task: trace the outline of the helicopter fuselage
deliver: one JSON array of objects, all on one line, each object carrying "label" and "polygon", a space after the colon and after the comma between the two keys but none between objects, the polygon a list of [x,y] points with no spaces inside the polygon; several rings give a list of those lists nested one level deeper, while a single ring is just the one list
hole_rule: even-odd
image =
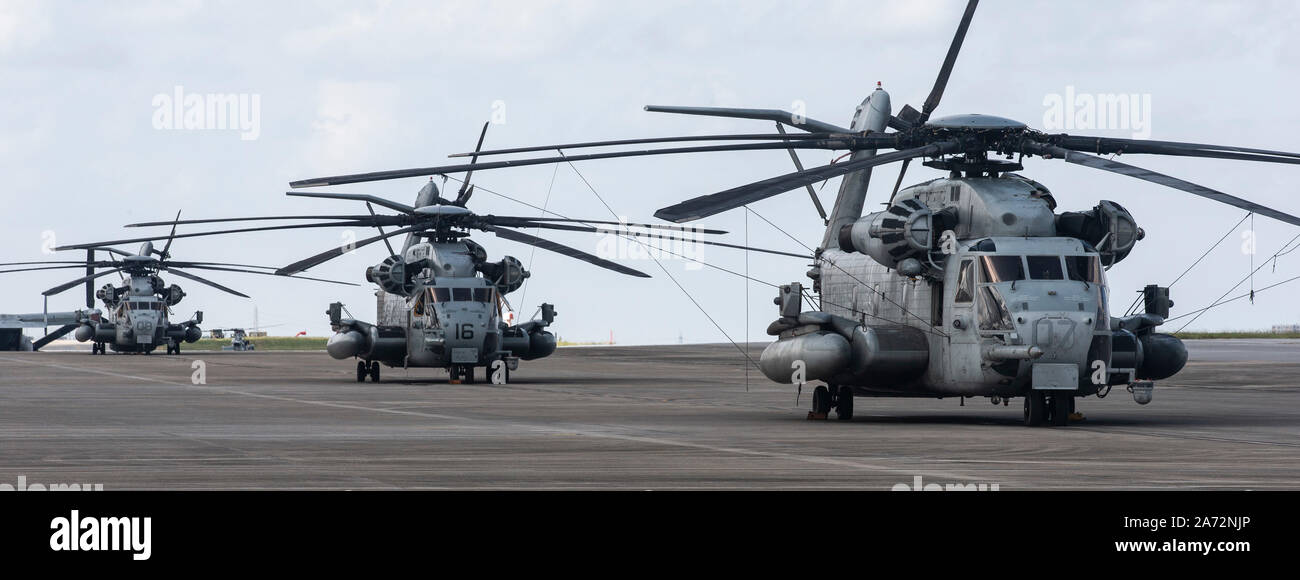
[{"label": "helicopter fuselage", "polygon": [[[490,376],[503,381],[505,372],[517,368],[518,361],[546,357],[555,350],[555,337],[544,329],[554,317],[549,305],[545,305],[543,319],[512,326],[503,321],[505,301],[501,294],[518,288],[526,274],[512,257],[495,264],[487,264],[484,249],[467,239],[412,245],[403,256],[393,256],[368,271],[367,278],[381,286],[376,292],[378,325],[342,317],[341,305],[332,305],[329,314],[335,332],[327,344],[327,350],[335,359],[359,358],[358,379],[377,376],[377,364],[403,368],[420,367],[448,369],[454,379],[464,376],[472,380],[474,367],[488,367]],[[509,276],[511,280],[489,279],[483,271]]]},{"label": "helicopter fuselage", "polygon": [[953,177],[935,180],[900,191],[887,210],[865,216],[841,229],[838,248],[823,248],[811,273],[820,293],[820,312],[801,312],[798,305],[799,284],[783,288],[782,317],[768,330],[779,337],[762,355],[762,369],[769,378],[786,384],[818,379],[866,396],[954,396],[1015,397],[1037,390],[1085,396],[1140,379],[1161,379],[1180,371],[1187,354],[1176,337],[1152,332],[1168,313],[1112,318],[1104,269],[1126,256],[1142,233],[1130,215],[1116,204],[1103,202],[1091,212],[1056,214],[1053,196],[1037,182],[1013,175],[1000,177]]}]

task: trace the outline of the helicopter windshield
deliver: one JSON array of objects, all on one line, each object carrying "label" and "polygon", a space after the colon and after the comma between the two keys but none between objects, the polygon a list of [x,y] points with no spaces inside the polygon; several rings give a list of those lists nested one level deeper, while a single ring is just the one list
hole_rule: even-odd
[{"label": "helicopter windshield", "polygon": [[1029,275],[1031,279],[1040,280],[1059,280],[1063,279],[1062,264],[1060,256],[1052,255],[1047,256],[1028,256],[1027,259]]},{"label": "helicopter windshield", "polygon": [[494,292],[492,288],[432,288],[432,294],[434,302],[448,302],[453,301],[489,303],[494,301]]},{"label": "helicopter windshield", "polygon": [[1101,272],[1098,256],[1082,255],[1080,256],[1064,256],[1067,274],[1070,280],[1083,281],[1093,283],[1101,283]]},{"label": "helicopter windshield", "polygon": [[1024,271],[1021,256],[994,255],[992,256],[982,256],[981,261],[985,281],[992,283],[1021,280],[1025,279]]}]

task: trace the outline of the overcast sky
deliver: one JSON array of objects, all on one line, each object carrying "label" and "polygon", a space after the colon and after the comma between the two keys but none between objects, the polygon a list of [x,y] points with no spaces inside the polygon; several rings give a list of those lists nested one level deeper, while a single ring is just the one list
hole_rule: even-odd
[{"label": "overcast sky", "polygon": [[[596,139],[772,130],[768,122],[669,116],[641,111],[646,104],[790,108],[801,102],[811,117],[847,126],[854,108],[880,80],[898,109],[907,102],[918,108],[928,92],[965,4],[961,1],[511,2],[49,2],[0,0],[0,247],[4,261],[51,259],[40,252],[51,231],[60,245],[135,236],[123,223],[170,218],[179,208],[190,218],[365,211],[358,203],[286,198],[287,181],[325,175],[442,164],[447,154],[471,149],[481,124],[497,115],[486,146],[502,147]],[[1298,151],[1296,94],[1300,84],[1300,6],[1292,2],[1018,2],[991,0],[981,4],[937,115],[976,112],[1007,116],[1042,129],[1051,94],[1137,94],[1150,98],[1150,137]],[[564,339],[632,343],[714,342],[734,339],[766,340],[763,330],[776,315],[773,289],[712,268],[690,269],[681,259],[662,262],[676,283],[652,261],[624,262],[655,276],[648,280],[628,277],[486,235],[476,237],[493,256],[514,255],[532,266],[528,291],[510,295],[525,317],[547,300],[560,312],[555,329]],[[1050,187],[1065,210],[1086,210],[1106,198],[1128,207],[1148,234],[1131,256],[1109,272],[1114,308],[1121,311],[1143,284],[1169,283],[1244,215],[1244,211],[1117,175],[1035,158],[1023,172]],[[793,170],[785,151],[768,151],[587,162],[578,169],[618,213],[644,222],[665,205]],[[247,301],[181,279],[189,295],[177,313],[204,310],[209,326],[253,325],[254,306],[274,334],[327,334],[326,305],[339,299],[362,319],[374,319],[372,290],[234,273],[210,277],[254,297]],[[1299,215],[1300,166],[1134,156],[1125,160]],[[177,259],[283,265],[342,243],[337,229],[178,240],[172,250]],[[478,185],[571,217],[609,219],[609,214],[570,167],[531,167],[476,174]],[[181,130],[157,129],[159,98],[179,88],[186,94],[243,94],[259,102],[255,140],[235,129]],[[1172,288],[1176,314],[1211,303],[1251,270],[1236,230],[1210,257]],[[1300,321],[1300,281],[1207,313],[1193,329],[1255,329]],[[755,204],[753,209],[811,247],[823,229],[806,194],[796,191]],[[75,277],[74,272],[6,275],[0,285],[0,312],[40,311],[41,290]],[[387,253],[379,243],[311,270],[313,275],[358,282]],[[748,258],[750,276],[775,284],[806,280],[807,261],[755,254]],[[410,203],[424,178],[332,188]],[[1258,266],[1300,229],[1257,217]],[[748,217],[748,243],[793,252],[802,248],[756,216]],[[537,215],[535,209],[480,191],[470,205],[478,213]],[[1262,268],[1253,283],[1259,288],[1300,274],[1300,252]],[[700,223],[731,231],[725,241],[745,241],[746,212],[733,210]],[[745,253],[707,247],[700,258],[722,268],[745,271]],[[877,169],[867,206],[884,201],[897,169]],[[594,253],[599,237],[558,232],[553,239]],[[81,294],[76,289],[51,300],[51,310],[76,309]],[[937,178],[939,171],[913,165],[908,182]],[[807,167],[827,163],[834,153],[802,153]],[[1129,129],[1104,128],[1080,132],[1129,137]],[[825,205],[834,201],[838,179],[821,190]],[[723,329],[716,328],[677,285],[684,287]]]}]

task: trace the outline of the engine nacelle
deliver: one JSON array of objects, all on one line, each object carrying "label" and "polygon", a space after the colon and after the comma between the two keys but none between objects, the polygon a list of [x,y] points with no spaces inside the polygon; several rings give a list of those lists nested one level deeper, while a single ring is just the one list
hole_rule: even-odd
[{"label": "engine nacelle", "polygon": [[111,284],[107,284],[96,292],[95,296],[109,305],[114,305],[118,303],[120,297],[126,290],[126,288],[118,288]]},{"label": "engine nacelle", "polygon": [[1137,242],[1145,237],[1145,233],[1137,224],[1131,213],[1118,204],[1107,200],[1102,200],[1096,207],[1086,212],[1066,212],[1056,216],[1056,229],[1058,235],[1080,239],[1092,244],[1100,253],[1105,264],[1110,265],[1123,260],[1132,250]]},{"label": "engine nacelle", "polygon": [[391,255],[378,265],[367,268],[366,273],[366,279],[380,286],[384,291],[401,296],[410,296],[414,291],[415,285],[412,281],[412,275],[416,272],[415,265],[408,265],[401,256]]},{"label": "engine nacelle", "polygon": [[862,217],[855,222],[842,227],[839,234],[839,244],[841,251],[865,253],[881,264],[891,268],[899,268],[901,262],[910,259],[926,262],[926,254],[933,249],[939,233],[951,227],[949,218],[950,212],[934,212],[924,204],[913,199],[904,199],[885,211],[872,213]]},{"label": "engine nacelle", "polygon": [[506,294],[519,289],[523,283],[531,274],[525,269],[519,260],[511,256],[504,256],[501,261],[493,263],[481,263],[476,267],[486,278],[494,283],[501,294]]},{"label": "engine nacelle", "polygon": [[180,302],[186,295],[185,293],[179,285],[174,284],[167,288],[165,295],[165,299],[168,306],[174,306]]}]

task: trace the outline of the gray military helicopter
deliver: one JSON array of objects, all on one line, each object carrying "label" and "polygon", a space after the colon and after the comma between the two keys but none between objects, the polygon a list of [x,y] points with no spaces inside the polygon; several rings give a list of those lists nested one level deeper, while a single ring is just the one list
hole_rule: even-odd
[{"label": "gray military helicopter", "polygon": [[[364,201],[370,215],[312,216],[278,216],[185,220],[182,224],[270,220],[331,219],[336,221],[183,234],[179,237],[315,227],[376,227],[380,235],[326,251],[276,270],[276,274],[293,275],[372,243],[384,241],[390,256],[366,270],[365,278],[378,286],[376,323],[360,321],[337,302],[326,310],[334,333],[327,344],[327,352],[336,359],[358,358],[356,381],[380,381],[380,364],[401,368],[424,367],[447,369],[451,382],[475,382],[475,368],[486,366],[489,380],[503,385],[521,361],[548,357],[556,348],[555,336],[546,329],[553,323],[557,311],[551,303],[539,306],[540,317],[513,325],[503,318],[511,308],[505,296],[518,289],[531,275],[517,258],[509,256],[489,262],[486,249],[468,237],[475,230],[548,250],[626,275],[647,278],[648,274],[594,255],[517,230],[528,228],[687,241],[693,243],[745,249],[736,245],[697,239],[697,235],[721,234],[725,231],[681,226],[563,218],[478,215],[465,207],[474,193],[471,168],[454,199],[443,199],[434,180],[422,186],[412,207],[367,194],[287,192],[291,196]],[[407,234],[406,244],[399,253],[388,239]],[[395,211],[396,215],[379,215],[373,210],[376,205]],[[807,258],[798,254],[750,248],[755,251]],[[173,222],[149,222],[127,227],[162,226]],[[476,150],[481,149],[485,133],[480,134]],[[398,227],[386,233],[383,227]]]},{"label": "gray military helicopter", "polygon": [[[1148,154],[1298,164],[1300,154],[1229,146],[1043,133],[1014,120],[972,113],[930,120],[942,96],[978,2],[969,1],[932,90],[919,112],[908,105],[893,116],[888,93],[878,86],[857,109],[848,129],[781,110],[701,107],[647,106],[647,111],[774,121],[807,133],[707,135],[577,143],[476,152],[478,156],[603,146],[696,141],[758,141],[512,160],[327,177],[293,185],[330,185],[465,171],[645,155],[784,149],[850,150],[849,160],[806,170],[796,161],[797,171],[662,208],[655,217],[682,224],[839,176],[844,177],[819,248],[808,275],[818,296],[807,296],[800,283],[783,286],[777,299],[781,316],[767,330],[778,339],[764,350],[759,366],[770,379],[782,383],[826,382],[814,390],[812,417],[824,418],[834,409],[841,420],[852,418],[854,396],[913,397],[987,397],[996,404],[1023,396],[1025,425],[1067,424],[1078,396],[1106,396],[1114,385],[1126,385],[1140,405],[1150,401],[1154,382],[1174,375],[1185,365],[1187,350],[1175,336],[1157,332],[1172,307],[1167,288],[1151,285],[1144,290],[1145,313],[1127,317],[1111,317],[1105,271],[1127,257],[1144,234],[1133,216],[1119,204],[1102,200],[1092,210],[1056,213],[1056,202],[1048,187],[1018,174],[1025,156],[1058,159],[1163,185],[1298,226],[1300,218],[1206,187],[1099,155]],[[902,170],[884,211],[862,214],[872,167],[902,161]],[[916,158],[948,176],[899,190],[907,165]],[[802,311],[804,298],[817,305],[817,311]]]},{"label": "gray military helicopter", "polygon": [[[171,260],[171,242],[176,236],[174,225],[165,245],[160,250],[150,241],[144,241],[138,252],[134,253],[111,247],[116,242],[81,244],[54,248],[60,250],[85,249],[88,257],[83,261],[46,261],[11,263],[0,266],[22,265],[26,267],[0,271],[4,273],[84,267],[87,275],[43,291],[46,297],[56,295],[81,284],[85,284],[87,310],[77,312],[73,334],[79,342],[92,341],[92,354],[105,354],[110,349],[115,352],[148,354],[165,344],[167,354],[180,354],[181,342],[194,343],[202,337],[203,312],[197,312],[187,321],[171,322],[171,309],[187,295],[178,284],[168,285],[158,274],[163,271],[245,298],[247,295],[183,270],[193,269],[273,275],[271,267],[240,264]],[[93,287],[94,279],[114,273],[124,274],[120,285],[107,284],[95,292]],[[106,252],[111,260],[95,260],[95,251]],[[103,302],[105,310],[93,308],[96,296]],[[305,279],[350,285],[354,284],[298,276]]]}]

